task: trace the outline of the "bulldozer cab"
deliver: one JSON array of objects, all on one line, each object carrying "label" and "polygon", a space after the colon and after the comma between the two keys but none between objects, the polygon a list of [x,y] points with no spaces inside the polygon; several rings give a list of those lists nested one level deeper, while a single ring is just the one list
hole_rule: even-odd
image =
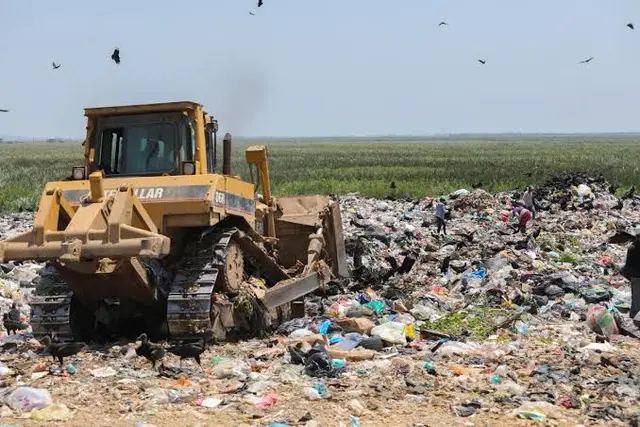
[{"label": "bulldozer cab", "polygon": [[85,164],[81,167],[74,167],[72,175],[73,180],[84,180],[93,172],[101,170],[106,177],[128,177],[186,175],[195,175],[219,172],[216,167],[217,121],[212,119],[199,104],[188,102],[85,109],[87,120],[87,134],[85,142]]}]

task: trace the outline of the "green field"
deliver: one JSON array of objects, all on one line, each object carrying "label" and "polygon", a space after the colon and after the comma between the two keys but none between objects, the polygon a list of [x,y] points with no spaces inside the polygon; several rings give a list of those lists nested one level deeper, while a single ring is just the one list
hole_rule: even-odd
[{"label": "green field", "polygon": [[[564,171],[586,171],[594,174],[603,173],[608,180],[625,188],[631,185],[640,185],[640,138],[626,137],[596,138],[590,137],[551,137],[547,138],[514,138],[489,141],[480,139],[374,140],[291,140],[266,142],[270,149],[270,167],[275,195],[359,192],[363,195],[382,197],[389,195],[389,182],[396,181],[397,194],[418,197],[445,193],[468,187],[479,180],[488,191],[498,191],[544,182],[549,176]],[[81,164],[82,152],[80,144],[58,143],[21,143],[17,144],[0,144],[0,211],[4,212],[32,209],[36,206],[44,182],[69,177],[72,166]],[[232,171],[249,180],[249,173],[242,152],[245,142],[236,143]],[[531,179],[524,174],[529,171],[533,172]]]}]

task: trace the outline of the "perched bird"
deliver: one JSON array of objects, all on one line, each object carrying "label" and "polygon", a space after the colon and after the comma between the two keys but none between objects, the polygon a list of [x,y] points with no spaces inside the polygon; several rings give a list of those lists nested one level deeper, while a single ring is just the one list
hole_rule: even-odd
[{"label": "perched bird", "polygon": [[591,57],[589,58],[579,62],[580,63],[588,63],[594,59],[594,57]]},{"label": "perched bird", "polygon": [[3,323],[4,327],[6,330],[8,335],[9,335],[13,332],[15,335],[19,329],[18,323],[11,320],[8,313],[4,313],[3,316]]},{"label": "perched bird", "polygon": [[52,65],[53,69],[57,69],[60,68],[61,65],[59,64],[54,63],[56,62],[52,62]]},{"label": "perched bird", "polygon": [[121,63],[120,62],[119,48],[115,48],[111,56],[111,59],[117,64]]},{"label": "perched bird", "polygon": [[449,24],[444,21],[441,21],[439,24],[439,26],[443,26],[443,25],[447,26]]},{"label": "perched bird", "polygon": [[263,5],[263,1],[262,0],[258,0],[258,4],[257,7],[261,7]]},{"label": "perched bird", "polygon": [[21,321],[21,314],[17,307],[16,303],[14,302],[9,312],[3,314],[3,324],[9,335],[12,331],[15,335],[19,331],[26,329],[29,326]]},{"label": "perched bird", "polygon": [[86,347],[86,344],[83,342],[67,342],[63,343],[57,342],[52,342],[50,337],[47,336],[43,338],[42,343],[47,346],[48,349],[54,360],[57,358],[61,366],[63,365],[63,361],[64,357],[72,356],[78,353]]},{"label": "perched bird", "polygon": [[451,259],[451,258],[450,254],[449,256],[445,257],[442,262],[440,267],[440,271],[441,273],[445,273],[448,271]]},{"label": "perched bird", "polygon": [[9,110],[7,109],[0,109],[0,112],[9,112]]},{"label": "perched bird", "polygon": [[486,63],[486,60],[478,59],[478,62],[482,64],[483,65],[487,64]]},{"label": "perched bird", "polygon": [[148,339],[147,334],[143,333],[135,341],[141,340],[141,345],[135,349],[138,356],[142,356],[152,362],[152,366],[155,370],[156,362],[160,360],[164,357],[166,353],[164,348],[156,344],[151,343]]},{"label": "perched bird", "polygon": [[634,30],[634,27],[633,23],[628,23],[626,26],[632,30]]},{"label": "perched bird", "polygon": [[166,349],[169,352],[180,357],[180,367],[182,367],[182,360],[187,359],[193,358],[202,370],[200,355],[205,351],[206,347],[206,338],[202,336],[201,342],[193,342],[170,347]]}]

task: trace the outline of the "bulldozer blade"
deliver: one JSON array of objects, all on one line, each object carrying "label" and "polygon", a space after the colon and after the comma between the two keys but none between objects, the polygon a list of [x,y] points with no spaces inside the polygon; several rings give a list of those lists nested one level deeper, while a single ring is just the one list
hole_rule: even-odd
[{"label": "bulldozer blade", "polygon": [[293,278],[285,280],[270,288],[266,292],[263,302],[267,309],[272,310],[278,307],[296,300],[314,291],[324,285],[326,278],[330,276],[328,269],[325,265],[325,272],[313,272],[301,278]]},{"label": "bulldozer blade", "polygon": [[321,229],[325,243],[324,249],[329,256],[328,260],[333,274],[338,277],[349,278],[350,274],[347,264],[340,207],[338,202],[332,200],[326,196],[315,195],[311,196],[289,197],[277,198],[278,211],[276,215],[276,235],[279,240],[279,260],[286,267],[294,266],[298,261],[307,264],[307,253],[309,242],[309,236]]}]

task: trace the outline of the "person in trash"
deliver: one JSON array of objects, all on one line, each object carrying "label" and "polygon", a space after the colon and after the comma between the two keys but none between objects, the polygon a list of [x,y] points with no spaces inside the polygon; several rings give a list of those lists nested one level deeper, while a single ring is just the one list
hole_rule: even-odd
[{"label": "person in trash", "polygon": [[535,206],[534,193],[533,188],[529,186],[527,186],[522,198],[523,200],[524,207],[532,213],[532,218],[535,219],[536,215],[536,210]]},{"label": "person in trash", "polygon": [[436,203],[434,215],[436,217],[437,229],[437,234],[439,235],[442,229],[444,235],[446,236],[446,225],[445,218],[447,211],[445,204],[445,199],[441,197],[437,203]]},{"label": "person in trash", "polygon": [[512,210],[512,215],[519,219],[517,231],[522,233],[526,232],[526,228],[527,224],[532,218],[532,213],[528,209],[523,206],[517,206]]}]

